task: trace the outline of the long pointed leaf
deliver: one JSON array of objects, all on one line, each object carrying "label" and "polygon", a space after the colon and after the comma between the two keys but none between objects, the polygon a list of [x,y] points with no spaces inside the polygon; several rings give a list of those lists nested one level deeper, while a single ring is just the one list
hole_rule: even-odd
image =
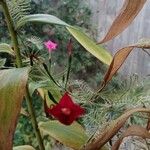
[{"label": "long pointed leaf", "polygon": [[28,68],[24,68],[20,69],[12,69],[0,71],[0,150],[11,150],[12,148],[12,141],[14,132],[16,125],[17,119],[20,112],[22,100],[26,90],[25,89],[28,77]]},{"label": "long pointed leaf", "polygon": [[18,29],[22,26],[29,22],[33,22],[44,23],[56,24],[61,25],[66,27],[67,29],[77,40],[84,48],[96,57],[103,62],[108,65],[111,63],[112,57],[103,47],[99,46],[94,42],[85,34],[77,28],[72,26],[71,26],[58,18],[54,16],[46,14],[35,14],[33,15],[28,15],[24,17],[17,23],[16,28]]},{"label": "long pointed leaf", "polygon": [[143,7],[146,1],[147,0],[124,0],[124,4],[119,14],[114,21],[110,28],[108,32],[102,41],[98,42],[101,43],[103,43],[108,41],[112,39],[122,32],[123,31],[131,24],[134,19],[138,14]]},{"label": "long pointed leaf", "polygon": [[80,30],[78,28],[72,27],[67,27],[68,30],[81,45],[88,51],[93,55],[104,63],[108,65],[109,65],[112,59],[112,57],[109,52],[105,51],[107,50],[105,49],[101,46],[98,45],[93,41],[85,34]]},{"label": "long pointed leaf", "polygon": [[28,15],[24,17],[21,19],[20,20],[17,24],[16,27],[17,29],[29,22],[35,22],[48,23],[61,25],[66,26],[70,26],[68,24],[56,17],[52,15],[44,14],[36,14],[32,15]]},{"label": "long pointed leaf", "polygon": [[112,137],[116,134],[125,123],[126,121],[133,113],[138,112],[150,113],[150,109],[142,108],[137,108],[130,110],[126,112],[118,118],[110,123],[108,127],[106,127],[106,129],[101,132],[100,133],[99,137],[97,134],[97,138],[90,143],[86,145],[87,146],[83,149],[86,150],[98,150],[104,146]]},{"label": "long pointed leaf", "polygon": [[112,78],[114,75],[122,65],[123,64],[130,53],[134,48],[142,48],[140,49],[148,48],[150,47],[150,43],[146,41],[144,42],[140,42],[134,45],[133,45],[126,47],[125,47],[121,49],[115,54],[111,63],[104,77],[104,79],[101,85],[101,87],[99,91],[101,91]]}]

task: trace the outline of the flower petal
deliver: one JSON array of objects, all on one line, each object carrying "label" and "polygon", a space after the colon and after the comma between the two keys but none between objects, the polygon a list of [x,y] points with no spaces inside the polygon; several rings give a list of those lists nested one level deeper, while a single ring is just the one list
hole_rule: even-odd
[{"label": "flower petal", "polygon": [[[74,121],[78,118],[85,113],[85,110],[77,104],[74,103],[71,98],[68,94],[67,92],[66,92],[57,105],[53,106],[54,107],[50,109],[49,107],[48,111],[50,115],[51,114],[52,115],[62,123],[66,125],[69,125],[73,123],[73,121]],[[68,111],[70,113],[67,113],[67,109]],[[65,109],[66,111],[66,112],[64,111]]]},{"label": "flower petal", "polygon": [[69,125],[75,120],[73,116],[72,118],[72,115],[66,115],[63,113],[62,113],[61,109],[62,109],[60,105],[58,104],[51,109],[49,109],[49,113],[52,115],[62,123],[66,125]]},{"label": "flower petal", "polygon": [[70,116],[63,115],[62,113],[61,117],[57,118],[60,122],[66,125],[68,125],[72,124],[75,120],[72,116],[68,115]]},{"label": "flower petal", "polygon": [[61,110],[61,106],[58,104],[54,106],[50,109],[49,107],[48,112],[56,118],[57,118],[62,114]]},{"label": "flower petal", "polygon": [[68,94],[67,91],[60,100],[59,104],[60,104],[62,108],[65,107],[66,108],[70,108],[71,109],[74,104],[74,103],[71,98]]},{"label": "flower petal", "polygon": [[72,109],[73,114],[71,114],[75,116],[75,120],[76,119],[85,114],[85,110],[81,107],[79,105],[75,104],[73,107],[73,111]]},{"label": "flower petal", "polygon": [[46,42],[44,42],[45,47],[47,48],[50,53],[51,51],[56,49],[57,45],[58,44],[53,42],[49,40]]}]

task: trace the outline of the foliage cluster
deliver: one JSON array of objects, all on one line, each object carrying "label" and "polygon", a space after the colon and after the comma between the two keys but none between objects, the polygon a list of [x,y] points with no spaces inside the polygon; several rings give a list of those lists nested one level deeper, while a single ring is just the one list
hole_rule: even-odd
[{"label": "foliage cluster", "polygon": [[[38,56],[44,55],[43,56],[48,54],[43,51],[43,41],[50,39],[58,44],[58,48],[52,56],[53,61],[54,65],[54,70],[58,73],[66,67],[67,63],[67,45],[71,37],[67,31],[66,33],[66,29],[56,26],[47,24],[45,25],[36,25],[32,24],[26,26],[25,30],[21,30],[21,37],[19,37],[21,42],[25,40],[24,44],[34,51],[40,51]],[[63,0],[57,1],[53,0],[49,1],[49,0],[42,1],[32,1],[26,13],[18,12],[19,13],[18,17],[15,17],[14,21],[18,20],[21,16],[25,15],[28,11],[32,13],[40,12],[41,13],[46,13],[50,14],[55,15],[61,19],[71,24],[75,24],[81,27],[86,31],[90,31],[89,35],[95,36],[94,32],[89,21],[91,16],[91,13],[88,7],[80,3],[80,0],[72,1],[74,0]],[[84,48],[80,45],[73,39],[73,57],[71,69],[72,69],[72,79],[77,79],[84,80],[90,83],[93,87],[97,87],[97,79],[99,82],[100,72],[104,73],[104,68],[102,63],[101,63],[92,56],[89,53],[85,52]],[[34,147],[37,147],[37,143],[35,137],[32,132],[33,130],[31,123],[27,116],[21,116],[18,123],[16,132],[14,140],[14,145],[23,145],[25,144],[34,145]],[[38,116],[42,116],[43,108],[41,108],[41,104],[35,95],[33,97],[35,110],[37,110]],[[27,48],[23,46],[22,49],[28,53],[31,53],[25,49]],[[11,9],[16,6],[11,4]],[[81,83],[84,85],[87,83]],[[67,72],[65,70],[64,74]],[[3,27],[2,29],[4,29],[4,25]],[[6,40],[7,38],[5,34]],[[95,66],[93,69],[93,65]],[[53,7],[50,6],[53,5]]]},{"label": "foliage cluster", "polygon": [[[145,138],[150,138],[150,124],[148,112],[150,113],[148,100],[149,96],[149,82],[145,80],[145,83],[139,84],[137,76],[133,77],[128,85],[127,82],[119,83],[116,89],[113,86],[104,91],[104,88],[124,62],[131,51],[135,48],[145,49],[150,48],[149,43],[137,43],[133,45],[122,48],[114,55],[113,60],[109,53],[101,46],[99,46],[93,41],[77,27],[68,24],[53,15],[41,14],[30,15],[28,12],[30,10],[29,5],[30,1],[20,0],[6,0],[8,1],[1,0],[0,3],[3,8],[5,17],[11,36],[12,45],[4,43],[0,44],[0,52],[5,52],[11,55],[13,69],[10,69],[10,66],[5,67],[5,59],[1,59],[0,69],[0,82],[2,86],[0,89],[0,98],[1,104],[0,118],[2,121],[0,125],[1,136],[0,141],[0,149],[12,149],[12,137],[14,133],[17,117],[19,114],[24,94],[27,102],[23,102],[21,113],[24,114],[20,118],[15,136],[14,145],[27,144],[31,145],[38,149],[38,146],[41,150],[48,149],[57,144],[52,142],[52,137],[65,145],[74,149],[90,150],[108,149],[109,142],[113,150],[118,149],[124,137],[132,135],[136,135]],[[87,53],[91,62],[90,66],[87,61],[84,69],[80,66],[78,71],[75,66],[71,71],[71,65],[76,66],[80,55],[85,62],[84,54],[78,51],[81,46],[77,45],[73,51],[76,61],[71,53],[66,52],[73,49],[66,46],[69,40],[70,47],[72,43],[65,29],[90,53],[109,66],[99,89],[96,91],[81,79],[82,74],[88,73],[88,69],[93,71],[93,65],[96,61]],[[78,103],[86,109],[86,115],[81,119],[68,126],[61,124],[51,116],[47,117],[46,107],[56,106],[65,91]],[[122,32],[133,20],[145,4],[145,0],[135,1],[129,0],[124,3],[121,14],[115,20],[110,29],[104,38],[100,43],[108,41]],[[50,2],[65,13],[62,16],[64,20],[73,23],[74,19],[65,14],[67,9],[74,17],[79,25],[88,29],[88,23],[80,21],[83,12],[89,11],[74,1],[74,7],[70,0]],[[62,53],[49,53],[44,52],[43,41],[50,39],[60,45],[58,49]],[[77,72],[80,78],[75,81],[70,72]],[[62,13],[50,8],[46,10],[57,15]],[[118,136],[117,141],[112,146],[112,137]],[[47,25],[35,24],[31,25],[29,24],[34,22],[47,23]],[[46,4],[40,9],[42,13],[47,8]],[[82,10],[77,12],[73,8],[78,6]],[[40,34],[47,35],[46,38],[39,38]],[[55,27],[54,24],[60,25],[65,28]],[[36,139],[32,133],[33,128],[36,134]],[[41,33],[35,30],[42,28]],[[31,4],[40,3],[39,1],[35,1]],[[32,126],[28,121],[31,117]],[[85,69],[80,75],[79,71]],[[59,111],[64,112],[65,107]],[[34,5],[34,8],[42,6]],[[80,54],[76,56],[74,51]],[[24,25],[26,28],[19,29]],[[125,19],[122,25],[122,18]],[[62,35],[57,34],[58,30]],[[128,15],[131,19],[126,19]],[[31,69],[29,74],[29,65]],[[29,35],[26,31],[31,32]],[[53,25],[49,27],[49,23]],[[38,125],[36,119],[39,121]],[[43,135],[40,134],[39,129]],[[35,34],[31,35],[34,31]],[[16,65],[14,62],[16,59]],[[36,110],[36,116],[34,112]],[[44,141],[45,149],[43,145]]]}]

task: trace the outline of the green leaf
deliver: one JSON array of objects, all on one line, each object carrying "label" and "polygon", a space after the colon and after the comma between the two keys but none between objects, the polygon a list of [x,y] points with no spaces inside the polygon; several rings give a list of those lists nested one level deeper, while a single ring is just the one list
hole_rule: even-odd
[{"label": "green leaf", "polygon": [[43,89],[47,91],[50,91],[54,98],[55,98],[58,102],[61,97],[60,89],[61,91],[61,89],[56,86],[53,82],[49,80],[44,80],[46,81],[31,82],[29,83],[30,95],[32,95],[35,90],[39,89]]},{"label": "green leaf", "polygon": [[24,96],[26,91],[26,87],[28,76],[28,68],[15,68],[17,69],[12,69],[4,70],[0,71],[0,150],[8,150],[12,149],[12,144],[13,136],[16,126],[17,121],[21,108],[22,101],[23,97]]},{"label": "green leaf", "polygon": [[0,68],[4,66],[6,62],[6,58],[2,59],[0,59]]},{"label": "green leaf", "polygon": [[101,46],[98,45],[93,41],[85,34],[80,30],[78,28],[72,27],[66,27],[67,29],[74,37],[83,47],[93,55],[104,63],[108,65],[110,65],[111,61],[112,61],[112,57],[109,52],[105,51],[107,50],[105,49]]},{"label": "green leaf", "polygon": [[45,134],[49,135],[65,145],[74,149],[78,149],[84,145],[88,138],[86,134],[85,135],[85,130],[83,129],[81,125],[80,125],[76,122],[75,121],[72,125],[68,126],[62,124],[57,121],[49,121],[47,122],[43,122],[39,123],[39,128],[43,131],[44,131]]},{"label": "green leaf", "polygon": [[35,150],[32,146],[26,145],[22,145],[24,146],[17,146],[12,149],[14,150]]},{"label": "green leaf", "polygon": [[4,43],[0,44],[0,52],[3,52],[8,53],[12,55],[15,55],[14,52],[10,46],[11,45],[5,44],[7,43]]},{"label": "green leaf", "polygon": [[61,25],[66,27],[67,29],[76,39],[83,47],[93,55],[104,63],[108,65],[110,65],[111,61],[112,61],[112,57],[109,52],[106,51],[103,47],[98,45],[94,42],[85,34],[77,28],[72,26],[71,26],[58,18],[54,16],[46,14],[35,14],[33,15],[28,15],[24,17],[17,23],[16,27],[17,29],[29,22],[34,22],[56,24]]},{"label": "green leaf", "polygon": [[61,25],[66,26],[70,26],[68,24],[56,17],[52,15],[44,14],[36,14],[32,15],[28,15],[19,20],[16,26],[17,29],[29,22],[35,22],[48,23]]}]

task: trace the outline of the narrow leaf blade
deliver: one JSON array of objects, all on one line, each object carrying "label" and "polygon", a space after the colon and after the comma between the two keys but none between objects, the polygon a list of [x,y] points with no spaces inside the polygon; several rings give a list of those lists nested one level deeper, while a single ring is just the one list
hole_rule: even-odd
[{"label": "narrow leaf blade", "polygon": [[52,15],[44,14],[35,14],[33,15],[28,15],[19,20],[16,26],[17,29],[21,27],[27,23],[31,22],[35,22],[48,23],[60,25],[66,26],[70,26],[68,24],[56,17]]},{"label": "narrow leaf blade", "polygon": [[130,53],[133,49],[135,47],[131,46],[129,47],[127,47],[123,48],[117,52],[113,58],[113,59],[104,77],[104,79],[101,86],[102,88],[101,90],[105,87],[107,83],[111,80],[114,75],[122,65]]},{"label": "narrow leaf blade", "polygon": [[99,46],[95,43],[86,35],[76,28],[71,26],[58,18],[54,16],[45,14],[36,14],[32,15],[28,15],[24,17],[17,23],[16,27],[17,29],[29,22],[34,22],[56,24],[60,25],[65,26],[68,30],[78,41],[83,47],[96,57],[104,63],[109,65],[112,59],[111,55],[103,48]]},{"label": "narrow leaf blade", "polygon": [[149,48],[150,46],[149,42],[147,43],[148,42],[144,43],[143,42],[141,43],[139,42],[135,44],[130,46],[125,47],[121,49],[115,54],[111,63],[105,75],[102,84],[101,82],[101,87],[99,91],[101,91],[112,78],[122,65],[125,61],[128,56],[134,48],[140,48],[142,49]]},{"label": "narrow leaf blade", "polygon": [[138,14],[143,7],[146,1],[147,0],[124,0],[124,4],[119,14],[114,21],[106,35],[103,40],[98,43],[104,43],[112,39],[118,35],[123,31],[131,24],[134,19]]},{"label": "narrow leaf blade", "polygon": [[111,63],[112,57],[109,52],[105,51],[107,50],[105,49],[101,46],[98,45],[93,41],[85,34],[77,28],[73,27],[67,27],[67,29],[74,37],[84,48],[97,58],[104,63],[108,65]]}]

